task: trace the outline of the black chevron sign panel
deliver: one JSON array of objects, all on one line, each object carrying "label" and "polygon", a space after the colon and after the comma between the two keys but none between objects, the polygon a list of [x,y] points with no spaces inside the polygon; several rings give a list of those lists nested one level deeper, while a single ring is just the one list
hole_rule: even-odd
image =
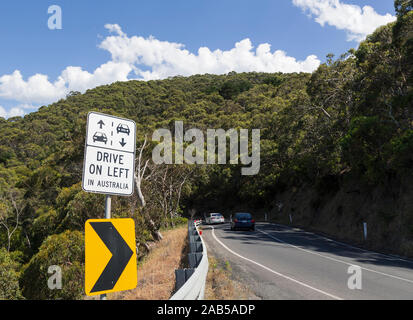
[{"label": "black chevron sign panel", "polygon": [[93,295],[117,291],[129,290],[135,288],[137,284],[136,246],[135,239],[135,228],[133,219],[93,219],[87,221],[85,225],[85,292],[89,295]]}]

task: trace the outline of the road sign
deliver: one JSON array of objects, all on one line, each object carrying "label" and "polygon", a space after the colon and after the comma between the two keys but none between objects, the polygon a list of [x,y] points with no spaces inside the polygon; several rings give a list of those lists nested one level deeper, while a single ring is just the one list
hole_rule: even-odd
[{"label": "road sign", "polygon": [[85,226],[85,291],[88,296],[95,295],[118,291],[129,290],[137,287],[137,263],[136,254],[135,227],[133,219],[91,219],[86,221]]},{"label": "road sign", "polygon": [[88,115],[82,183],[83,190],[89,192],[128,196],[133,194],[134,188],[134,172],[136,140],[136,125],[134,121],[100,113],[94,112],[90,112]]}]

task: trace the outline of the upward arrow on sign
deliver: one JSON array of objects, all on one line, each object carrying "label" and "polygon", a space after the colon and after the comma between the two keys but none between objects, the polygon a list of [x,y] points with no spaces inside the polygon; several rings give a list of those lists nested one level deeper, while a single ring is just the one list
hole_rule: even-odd
[{"label": "upward arrow on sign", "polygon": [[90,222],[90,224],[112,254],[111,258],[90,292],[90,293],[108,290],[112,290],[128,263],[133,254],[133,252],[111,222]]},{"label": "upward arrow on sign", "polygon": [[100,127],[101,130],[105,124],[103,121],[104,120],[100,120],[98,123],[98,124]]}]

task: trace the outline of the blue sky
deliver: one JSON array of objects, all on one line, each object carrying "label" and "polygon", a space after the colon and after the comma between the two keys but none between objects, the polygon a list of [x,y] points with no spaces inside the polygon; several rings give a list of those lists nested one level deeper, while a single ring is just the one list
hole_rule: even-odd
[{"label": "blue sky", "polygon": [[[89,88],[119,80],[138,79],[159,79],[179,74],[186,75],[198,73],[225,73],[231,71],[256,71],[281,72],[303,71],[310,72],[325,60],[325,55],[331,52],[338,55],[357,45],[369,31],[394,19],[393,0],[219,0],[167,0],[140,1],[136,0],[91,0],[85,1],[5,0],[0,3],[1,58],[0,63],[0,116],[8,117],[35,111],[37,107],[56,101],[72,90],[84,91]],[[62,8],[62,30],[52,30],[48,29],[48,7],[56,4]],[[202,54],[197,50],[202,47],[207,48]]]}]

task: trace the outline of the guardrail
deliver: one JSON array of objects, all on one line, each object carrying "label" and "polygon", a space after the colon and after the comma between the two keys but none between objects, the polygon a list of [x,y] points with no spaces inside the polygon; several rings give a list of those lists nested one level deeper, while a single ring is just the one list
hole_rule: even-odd
[{"label": "guardrail", "polygon": [[169,300],[203,300],[204,296],[206,279],[209,265],[208,260],[206,247],[198,230],[199,223],[195,223],[191,221],[188,224],[188,233],[190,252],[188,255],[189,264],[189,268],[175,270],[176,280],[174,295]]}]

